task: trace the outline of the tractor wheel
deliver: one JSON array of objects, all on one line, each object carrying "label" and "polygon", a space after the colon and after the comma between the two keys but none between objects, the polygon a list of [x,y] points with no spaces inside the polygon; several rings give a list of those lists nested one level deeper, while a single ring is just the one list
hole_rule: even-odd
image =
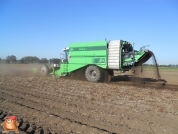
[{"label": "tractor wheel", "polygon": [[99,67],[92,65],[90,66],[88,66],[85,71],[85,76],[87,80],[93,82],[97,82],[101,81],[102,73],[101,69]]},{"label": "tractor wheel", "polygon": [[47,76],[49,73],[49,68],[45,65],[43,65],[40,69],[40,75],[45,76]]}]

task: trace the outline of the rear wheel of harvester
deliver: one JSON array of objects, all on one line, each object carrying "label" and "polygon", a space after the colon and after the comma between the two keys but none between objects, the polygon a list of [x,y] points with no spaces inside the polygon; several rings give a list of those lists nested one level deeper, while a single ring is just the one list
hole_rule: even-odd
[{"label": "rear wheel of harvester", "polygon": [[106,82],[110,82],[112,80],[114,72],[113,74],[113,70],[104,70],[104,77],[103,75],[104,80],[102,81]]},{"label": "rear wheel of harvester", "polygon": [[88,66],[85,71],[85,76],[87,80],[93,82],[97,82],[101,81],[102,75],[102,71],[99,67],[92,65],[90,66]]},{"label": "rear wheel of harvester", "polygon": [[43,65],[40,69],[40,75],[45,76],[47,76],[49,73],[49,68],[45,65]]},{"label": "rear wheel of harvester", "polygon": [[102,80],[100,81],[105,82],[110,82],[113,78],[113,70],[111,70],[103,69],[102,72],[103,70]]}]

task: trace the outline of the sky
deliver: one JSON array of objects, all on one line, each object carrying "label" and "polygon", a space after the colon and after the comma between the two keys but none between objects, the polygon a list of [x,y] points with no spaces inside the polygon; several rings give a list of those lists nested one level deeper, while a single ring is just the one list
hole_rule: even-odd
[{"label": "sky", "polygon": [[150,45],[147,49],[151,50],[156,56],[158,64],[178,64],[178,0],[0,0],[0,58],[4,59],[9,55],[15,55],[19,60],[25,56],[36,56],[39,58],[59,58],[63,48],[67,47],[72,43],[83,42],[104,41],[105,39],[110,40],[125,40],[134,43],[134,49],[139,50],[141,46]]}]

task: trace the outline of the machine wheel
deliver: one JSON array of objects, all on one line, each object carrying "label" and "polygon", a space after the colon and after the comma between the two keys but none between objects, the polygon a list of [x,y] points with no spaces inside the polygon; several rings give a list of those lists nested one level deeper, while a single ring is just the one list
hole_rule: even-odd
[{"label": "machine wheel", "polygon": [[43,65],[40,69],[40,75],[45,76],[47,76],[49,73],[49,68],[45,65]]},{"label": "machine wheel", "polygon": [[91,65],[92,66],[88,66],[85,71],[85,76],[87,80],[93,82],[97,82],[101,81],[102,73],[101,69],[99,67]]},{"label": "machine wheel", "polygon": [[104,74],[103,81],[106,82],[110,82],[112,80],[113,76],[113,70],[104,70]]}]

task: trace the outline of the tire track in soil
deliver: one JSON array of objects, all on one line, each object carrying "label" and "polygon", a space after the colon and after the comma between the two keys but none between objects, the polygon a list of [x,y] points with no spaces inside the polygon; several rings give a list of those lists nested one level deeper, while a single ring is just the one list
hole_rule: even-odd
[{"label": "tire track in soil", "polygon": [[[81,118],[79,117],[81,116],[77,117],[78,116],[76,112],[76,115],[74,115],[66,114],[70,112],[69,110],[68,111],[60,111],[60,108],[65,109],[66,109],[70,109],[75,110],[71,112],[73,113],[71,114],[75,114],[73,112],[76,111],[77,112],[78,112],[77,109],[71,108],[63,108],[59,106],[59,103],[54,105],[50,105],[53,104],[54,104],[50,99],[50,104],[48,104],[48,108],[49,106],[52,112],[46,111],[51,115],[58,115],[58,113],[60,113],[60,117],[68,119],[68,120],[78,122],[80,124],[89,124],[89,126],[95,127],[99,129],[107,131],[108,130],[110,130],[112,132],[113,129],[113,133],[121,132],[121,127],[120,129],[116,127],[115,128],[111,126],[111,125],[107,127],[108,126],[101,126],[101,120],[97,121],[99,122],[95,121],[94,122],[91,120],[96,120],[97,117],[99,120],[99,117],[95,115],[92,119],[88,118],[85,120]],[[34,102],[39,102],[37,98],[33,99],[31,99],[32,95],[28,100],[27,98],[27,102],[22,101],[17,99],[17,98],[21,99],[23,98],[21,97],[25,95],[17,95],[19,93],[12,92],[12,88],[10,92],[8,93],[12,95],[8,97],[14,100],[11,102],[17,103],[21,105],[27,106],[38,110],[42,112],[44,112],[46,107],[47,107],[47,102],[42,104],[43,105],[39,107],[39,105]],[[8,94],[7,88],[1,93],[7,98]],[[26,103],[30,101],[32,100],[33,100],[32,104],[31,104]],[[112,117],[110,115],[110,121]],[[59,109],[52,108],[55,107]],[[114,122],[110,122],[109,124],[112,123]],[[83,111],[81,110],[80,110],[81,112]],[[65,112],[65,114],[61,114],[64,113]],[[124,127],[124,126],[125,125],[121,126]],[[7,94],[4,93],[6,92]],[[113,121],[115,120],[114,118]],[[45,97],[44,99],[46,99]],[[49,101],[48,99],[47,101]],[[84,111],[86,111],[85,109]],[[66,105],[66,102],[65,103]],[[43,106],[45,107],[42,107]],[[91,115],[90,116],[91,118]],[[74,117],[76,118],[73,118]],[[90,121],[92,122],[89,122]]]},{"label": "tire track in soil", "polygon": [[[24,106],[21,104],[5,101],[4,103],[4,101],[0,104],[3,104],[8,105],[9,109],[6,107],[5,106],[6,110],[12,110],[17,111],[17,108],[19,108],[19,109],[18,113],[22,113],[20,114],[21,115],[17,114],[18,118],[22,118],[22,117],[27,119],[30,124],[34,124],[36,125],[38,129],[35,130],[37,130],[42,127],[44,132],[44,134],[53,133],[80,133],[84,134],[93,133],[100,134],[105,133],[107,134],[107,132],[103,131],[99,131],[98,129],[94,128],[74,122],[71,122],[71,121],[67,119],[63,119],[56,115],[49,115],[49,113],[42,112],[32,108],[28,106]],[[31,116],[35,116],[33,118],[33,120],[31,120]],[[23,112],[23,117],[22,115]],[[14,115],[16,115],[15,113]],[[38,117],[40,118],[37,118]],[[35,120],[36,119],[38,120]]]},{"label": "tire track in soil", "polygon": [[[149,115],[147,118],[145,114],[145,116],[131,112],[126,112],[125,110],[115,109],[112,107],[108,107],[96,105],[85,102],[81,103],[79,98],[78,102],[74,99],[73,101],[69,96],[67,99],[67,96],[78,93],[76,92],[69,93],[63,91],[64,97],[61,98],[50,91],[48,87],[44,88],[46,83],[50,84],[48,86],[54,87],[55,82],[50,79],[42,79],[43,83],[39,83],[39,81],[32,81],[32,84],[30,79],[26,80],[22,83],[14,84],[19,81],[13,81],[13,79],[10,79],[7,84],[3,83],[0,89],[4,89],[3,92],[6,96],[10,96],[9,97],[8,101],[10,101],[13,96],[15,101],[14,103],[15,105],[17,100],[20,106],[24,100],[24,107],[31,109],[32,107],[36,111],[41,112],[47,115],[42,118],[40,114],[37,115],[42,119],[46,119],[50,114],[53,118],[54,115],[59,116],[60,119],[65,119],[65,117],[61,117],[67,114],[72,116],[66,116],[69,122],[78,122],[78,125],[87,124],[83,120],[85,119],[93,121],[92,124],[91,126],[89,121],[87,125],[81,125],[87,128],[92,126],[96,127],[98,124],[102,124],[98,128],[92,128],[98,131],[103,130],[102,128],[104,125],[104,132],[114,132],[108,130],[113,129],[116,127],[120,129],[115,133],[145,133],[160,132],[164,130],[168,130],[173,132],[177,130],[177,124],[176,120],[172,120],[174,125],[167,123],[166,120],[162,120],[157,117],[152,117],[151,119]],[[57,113],[50,113],[47,108],[52,108]],[[38,105],[37,102],[43,102],[40,100],[47,100],[42,104]],[[71,118],[74,116],[79,118]],[[4,100],[8,99],[5,96]],[[23,99],[25,95],[26,99]],[[78,119],[84,119],[81,121]],[[96,122],[96,126],[93,122]],[[106,127],[109,126],[109,129]],[[18,80],[21,81],[21,79]],[[75,87],[75,82],[74,85]]]},{"label": "tire track in soil", "polygon": [[[125,87],[117,85],[103,84],[105,89],[104,90],[99,87],[103,85],[101,83],[95,84],[93,84],[86,82],[76,81],[70,81],[58,79],[57,80],[42,78],[39,79],[35,78],[25,78],[27,79],[16,78],[15,81],[12,79],[6,79],[4,86],[5,85],[17,88],[31,89],[32,92],[40,91],[41,93],[54,95],[63,98],[73,101],[80,100],[81,102],[93,104],[105,105],[111,107],[120,107],[118,108],[127,110],[130,109],[134,111],[135,112],[146,112],[149,114],[157,114],[161,116],[162,116],[164,111],[164,114],[168,113],[173,117],[178,116],[178,112],[176,112],[178,108],[177,106],[177,102],[178,92],[173,93],[172,91],[164,90],[154,90],[146,88],[138,89],[132,86],[128,87],[130,86]],[[79,84],[83,84],[79,87],[78,86]],[[168,99],[170,101],[165,101]]]},{"label": "tire track in soil", "polygon": [[[2,99],[8,98],[6,97],[10,94],[9,98],[11,98],[12,102],[29,107],[33,108],[42,112],[44,112],[46,108],[46,107],[50,107],[51,111],[54,111],[47,114],[54,115],[58,115],[59,112],[60,114],[60,118],[64,119],[68,119],[70,121],[76,121],[80,124],[85,123],[82,125],[87,124],[89,124],[89,126],[96,127],[96,125],[99,129],[115,133],[119,132],[123,133],[130,133],[134,132],[139,133],[151,133],[152,129],[148,127],[144,128],[145,126],[146,125],[148,126],[151,125],[146,123],[150,121],[144,121],[144,119],[139,119],[139,115],[135,116],[138,118],[135,118],[127,116],[124,118],[120,116],[121,117],[118,117],[117,112],[121,112],[122,111],[114,110],[110,110],[106,108],[96,106],[88,106],[88,109],[84,109],[79,111],[76,111],[83,108],[79,106],[79,102],[69,102],[66,100],[62,100],[63,104],[64,102],[65,104],[59,105],[59,100],[56,106],[55,100],[59,99],[53,96],[49,97],[49,95],[40,94],[34,93],[29,93],[32,91],[26,90],[26,91],[18,89],[9,88],[5,88],[2,91],[3,96],[7,96]],[[96,107],[98,107],[98,109],[101,109],[105,111],[96,111],[95,114],[98,113],[103,113],[104,117],[100,115],[95,116],[90,115],[90,117],[93,117],[92,120],[96,120],[97,116],[98,118],[99,122],[89,122],[89,118],[88,117],[87,122],[83,121],[84,117],[81,116],[82,114],[77,118],[76,118],[79,113],[80,112],[87,111],[93,109],[92,113]],[[101,124],[102,123],[106,125],[111,124],[111,125],[107,127],[100,126],[97,124]],[[72,109],[73,111],[67,110],[69,111],[65,111],[61,110],[60,112],[60,109]],[[43,100],[46,100],[46,102],[41,102],[40,97],[39,99],[40,95]],[[137,122],[137,126],[136,124],[134,130],[133,122]],[[125,122],[125,124],[123,123],[118,124],[118,120],[121,122]],[[106,121],[110,120],[112,122],[103,122],[103,120]],[[156,123],[150,122],[153,124],[159,124],[157,121]],[[138,129],[139,127],[146,130],[144,130]],[[124,130],[129,130],[131,131],[124,132]],[[112,116],[111,114],[107,116],[108,113],[112,113]],[[23,97],[21,96],[31,96],[29,97]],[[163,122],[165,121],[161,121],[159,118],[159,122]],[[39,106],[39,102],[41,103],[40,108]],[[76,106],[80,107],[77,109],[78,108],[75,109]],[[66,114],[66,113],[70,113],[72,112],[72,114]],[[20,91],[20,94],[16,93]],[[68,108],[63,107],[66,105],[67,107]],[[65,113],[64,115],[60,113],[64,113]],[[114,123],[116,127],[113,126]],[[122,128],[124,128],[123,131],[122,130],[121,132]],[[23,102],[20,100],[23,99]],[[85,104],[85,108],[87,107]],[[77,113],[73,113],[74,111]],[[71,107],[74,106],[74,108]],[[28,103],[30,102],[31,104]],[[81,119],[79,118],[82,117]]]}]

